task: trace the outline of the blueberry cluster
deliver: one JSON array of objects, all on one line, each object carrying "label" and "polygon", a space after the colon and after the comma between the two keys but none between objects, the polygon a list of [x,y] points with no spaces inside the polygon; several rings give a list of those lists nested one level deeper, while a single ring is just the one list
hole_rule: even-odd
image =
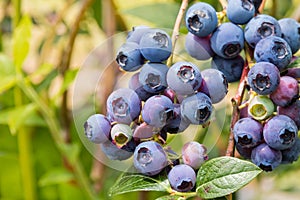
[{"label": "blueberry cluster", "polygon": [[[206,60],[212,58],[212,68],[200,71],[199,67],[193,63],[185,61],[179,61],[169,66],[165,64],[172,52],[172,42],[168,33],[163,30],[140,26],[135,27],[128,34],[126,41],[118,50],[116,60],[121,70],[132,73],[128,88],[121,88],[114,91],[109,95],[106,104],[107,115],[95,114],[89,117],[84,125],[86,137],[92,142],[100,145],[101,149],[110,160],[125,160],[133,156],[133,165],[137,172],[149,176],[154,176],[163,172],[167,173],[170,184],[173,189],[180,192],[187,192],[194,188],[196,180],[196,172],[204,161],[208,159],[205,146],[196,142],[189,142],[184,145],[180,157],[170,147],[166,147],[166,140],[169,135],[184,132],[191,124],[200,125],[208,125],[213,111],[213,104],[219,103],[226,96],[229,82],[240,80],[245,61],[240,54],[246,45],[253,49],[256,64],[252,65],[247,77],[251,95],[245,104],[245,108],[241,110],[240,120],[234,125],[233,130],[236,147],[239,153],[266,171],[270,171],[282,163],[290,163],[298,159],[300,152],[300,140],[297,135],[300,125],[300,114],[299,85],[296,79],[287,75],[283,75],[292,59],[292,55],[300,49],[300,26],[298,22],[287,18],[278,21],[269,15],[258,14],[258,7],[262,1],[242,0],[229,0],[227,10],[228,22],[218,24],[218,18],[215,9],[207,3],[200,2],[193,5],[187,10],[185,20],[186,26],[189,32],[186,36],[185,46],[188,53],[193,57],[199,60]],[[239,25],[245,25],[244,29]]]},{"label": "blueberry cluster", "polygon": [[117,51],[116,60],[121,70],[133,73],[129,81],[128,88],[119,88],[112,92],[107,99],[106,104],[107,115],[97,114],[90,116],[84,124],[85,134],[90,141],[100,145],[101,149],[110,160],[123,160],[133,157],[133,165],[137,172],[149,176],[154,176],[163,172],[167,173],[170,184],[174,190],[182,192],[189,191],[194,188],[196,180],[196,172],[204,161],[208,159],[205,147],[197,142],[189,142],[184,145],[180,156],[166,146],[166,141],[169,134],[175,134],[185,131],[191,124],[200,125],[208,124],[213,111],[213,104],[220,102],[226,96],[228,87],[227,81],[223,73],[216,69],[207,69],[202,71],[193,63],[185,61],[180,61],[169,66],[165,64],[172,52],[172,43],[170,37],[165,31],[144,26],[136,26],[128,35],[126,41]]}]

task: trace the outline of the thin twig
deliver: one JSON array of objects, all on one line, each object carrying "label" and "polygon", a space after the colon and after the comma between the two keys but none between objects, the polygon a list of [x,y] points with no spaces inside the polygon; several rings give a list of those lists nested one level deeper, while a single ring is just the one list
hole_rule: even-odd
[{"label": "thin twig", "polygon": [[263,13],[264,8],[267,0],[263,0],[259,8],[259,13]]},{"label": "thin twig", "polygon": [[[68,41],[66,47],[62,53],[61,62],[59,65],[59,69],[62,76],[64,77],[64,76],[66,72],[69,68],[75,41],[79,28],[80,22],[81,22],[86,11],[90,6],[93,2],[95,0],[85,0],[82,5],[80,10],[79,11],[77,16],[76,16],[74,24],[73,24],[70,32],[70,36]],[[70,121],[71,123],[70,115],[68,107],[68,90],[66,90],[63,94],[61,106],[62,110],[61,111],[62,118],[62,122],[65,134],[65,140],[66,142],[70,142],[71,138],[70,137]]]},{"label": "thin twig", "polygon": [[174,26],[172,34],[172,53],[169,59],[168,60],[168,66],[170,66],[173,62],[173,54],[176,44],[178,38],[180,34],[180,32],[179,32],[182,19],[188,6],[188,0],[182,0],[181,6],[178,13]]}]

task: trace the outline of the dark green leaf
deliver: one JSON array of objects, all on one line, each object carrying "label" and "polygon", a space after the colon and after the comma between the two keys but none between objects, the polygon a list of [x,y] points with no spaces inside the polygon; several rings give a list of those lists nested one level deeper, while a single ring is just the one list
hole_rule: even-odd
[{"label": "dark green leaf", "polygon": [[173,26],[180,7],[180,5],[179,4],[169,3],[157,3],[153,4],[145,5],[133,8],[125,11],[126,14],[129,14],[148,21],[155,24],[157,26],[155,27],[160,27],[172,29]]},{"label": "dark green leaf", "polygon": [[39,181],[39,184],[41,187],[50,185],[63,183],[66,182],[73,180],[74,180],[74,175],[70,172],[63,168],[58,168],[60,169],[53,169],[50,171],[49,171],[44,175],[43,175]]},{"label": "dark green leaf", "polygon": [[125,193],[129,192],[140,191],[159,191],[163,192],[170,191],[170,186],[168,180],[163,176],[156,179],[146,176],[140,174],[132,173],[123,173],[118,179],[115,184],[111,188],[109,194],[112,195],[116,195]]},{"label": "dark green leaf", "polygon": [[212,159],[201,166],[197,175],[197,187],[196,191],[198,195],[202,198],[208,199],[215,198],[227,195],[232,193],[238,190],[247,184],[259,174],[263,171],[251,162],[231,157],[224,156]]}]

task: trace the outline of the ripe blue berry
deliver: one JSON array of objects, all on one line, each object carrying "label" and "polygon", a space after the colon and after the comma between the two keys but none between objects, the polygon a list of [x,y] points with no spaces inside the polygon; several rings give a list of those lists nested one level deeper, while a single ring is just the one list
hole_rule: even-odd
[{"label": "ripe blue berry", "polygon": [[263,138],[262,135],[263,126],[257,121],[251,118],[241,118],[243,119],[239,119],[235,124],[233,130],[234,138],[237,144],[238,144],[243,148],[249,148],[254,147],[261,143]]},{"label": "ripe blue berry", "polygon": [[134,166],[137,170],[140,173],[151,176],[155,175],[161,172],[162,169],[167,166],[167,156],[164,150],[161,145],[156,142],[152,141],[148,141],[146,142],[140,143],[136,148],[134,152]]},{"label": "ripe blue berry", "polygon": [[251,154],[254,147],[248,148],[245,147],[240,145],[239,143],[236,143],[236,149],[237,151],[240,155],[241,156],[245,159],[249,159],[250,161],[251,157]]},{"label": "ripe blue berry", "polygon": [[299,88],[298,81],[295,79],[289,76],[282,76],[281,78],[280,76],[280,81],[279,85],[275,91],[270,95],[271,100],[277,105],[283,107],[285,107],[289,105],[295,101],[299,96]]},{"label": "ripe blue berry", "polygon": [[280,80],[280,73],[276,66],[274,64],[266,62],[259,62],[254,65],[250,70],[247,77],[248,78],[248,82],[252,90],[261,95],[266,95],[270,94],[276,90],[279,84]]},{"label": "ripe blue berry", "polygon": [[167,121],[173,118],[174,114],[174,106],[171,100],[167,97],[163,95],[156,95],[151,97],[146,101],[142,110],[142,116],[144,121],[148,124],[157,128],[161,128],[166,125]]},{"label": "ripe blue berry", "polygon": [[251,19],[247,24],[244,31],[245,31],[245,39],[249,45],[253,48],[255,47],[259,40],[271,36],[276,36],[280,37],[281,35],[281,29],[277,20],[271,16],[263,14],[260,14]]},{"label": "ripe blue berry", "polygon": [[125,71],[135,71],[142,67],[142,66],[144,63],[144,59],[139,49],[139,45],[137,43],[131,42],[126,42],[118,49],[116,60],[121,69],[122,69]]},{"label": "ripe blue berry", "polygon": [[111,125],[109,121],[104,115],[100,114],[95,114],[91,116],[90,116],[84,124],[84,128],[86,137],[91,141],[95,143],[103,143],[107,141],[108,141],[110,133],[111,127]]},{"label": "ripe blue berry", "polygon": [[200,167],[208,158],[207,154],[207,150],[205,146],[197,142],[193,141],[185,144],[182,149],[182,157],[184,164],[191,166],[195,170],[200,168]]},{"label": "ripe blue berry", "polygon": [[238,56],[232,59],[225,59],[221,57],[217,56],[214,56],[211,62],[212,68],[217,69],[223,73],[229,83],[234,82],[240,80],[242,72],[244,65],[244,60],[239,54]]},{"label": "ripe blue berry", "polygon": [[273,149],[267,145],[268,144],[263,143],[253,149],[251,156],[251,158],[252,162],[265,171],[269,172],[276,168],[278,166],[279,166],[282,160],[282,155],[281,151]]},{"label": "ripe blue berry", "polygon": [[297,137],[295,142],[293,146],[288,149],[283,150],[281,151],[282,153],[282,164],[284,164],[293,163],[293,162],[298,160],[300,153],[300,139]]},{"label": "ripe blue berry", "polygon": [[142,68],[139,75],[139,80],[140,82],[143,86],[146,91],[150,93],[158,93],[162,91],[167,87],[167,83],[166,76],[169,68],[164,64],[160,63],[146,63]]},{"label": "ripe blue berry", "polygon": [[101,143],[100,146],[101,149],[104,154],[111,160],[120,160],[120,161],[128,159],[133,155],[133,152],[125,150],[126,149],[120,148],[119,148],[114,144],[110,141],[106,141],[105,143]]},{"label": "ripe blue berry", "polygon": [[185,48],[189,55],[194,58],[198,60],[206,60],[211,58],[214,54],[214,53],[211,48],[210,42],[210,38],[209,36],[205,37],[200,37],[189,32],[186,36],[185,41]]},{"label": "ripe blue berry", "polygon": [[279,37],[275,36],[271,36],[262,39],[257,43],[254,51],[254,57],[257,62],[269,62],[274,64],[281,71],[285,70],[289,63],[290,63],[292,56],[291,48],[285,40]]},{"label": "ripe blue berry", "polygon": [[217,27],[218,21],[215,9],[210,5],[206,3],[200,2],[198,2],[190,7],[187,11],[186,13],[185,22],[189,32],[200,37],[204,37],[207,36],[213,32],[213,30]]},{"label": "ripe blue berry", "polygon": [[217,55],[227,59],[233,58],[239,55],[239,54],[242,50],[244,47],[244,33],[242,29],[238,26],[230,22],[228,22],[220,25],[213,33],[210,39],[211,43],[211,46],[213,50]]},{"label": "ripe blue berry", "polygon": [[132,30],[128,33],[126,41],[129,42],[134,42],[138,44],[140,43],[141,38],[145,32],[146,33],[149,29],[149,27],[147,26],[142,25],[138,26],[132,27]]},{"label": "ripe blue berry", "polygon": [[259,96],[255,96],[249,103],[248,108],[248,114],[253,118],[257,120],[264,120],[271,116],[275,110],[275,107],[273,103],[268,97],[269,96],[265,96],[257,95]]},{"label": "ripe blue berry", "polygon": [[190,123],[182,117],[181,118],[181,113],[180,104],[174,104],[174,114],[173,118],[169,119],[166,124],[163,128],[163,130],[169,133],[174,134],[179,133],[184,131],[189,127]]},{"label": "ripe blue berry", "polygon": [[106,103],[107,107],[107,112],[110,117],[112,120],[120,123],[129,124],[139,116],[141,108],[141,102],[138,96],[133,90],[126,88],[120,88],[111,93],[108,98]]},{"label": "ripe blue berry", "polygon": [[129,88],[135,91],[139,97],[142,101],[145,101],[152,96],[156,94],[159,94],[157,93],[151,93],[145,90],[143,86],[140,82],[139,80],[139,76],[140,72],[138,72],[131,76],[131,77],[129,81]]},{"label": "ripe blue berry", "polygon": [[265,142],[271,147],[278,150],[282,150],[287,149],[292,147],[295,142],[296,138],[297,136],[298,138],[298,129],[294,121],[290,118],[284,115],[277,115],[272,118],[265,123],[263,130],[263,134]]},{"label": "ripe blue berry", "polygon": [[227,80],[222,72],[216,69],[206,69],[201,72],[201,74],[202,78],[205,83],[204,86],[207,87],[203,90],[206,91],[208,91],[208,95],[211,99],[211,102],[214,104],[219,102],[224,99],[228,91],[228,84]]},{"label": "ripe blue berry", "polygon": [[197,66],[192,63],[183,61],[179,61],[181,62],[177,62],[171,66],[167,74],[167,82],[169,87],[174,90],[177,94],[186,95],[194,94],[196,90],[200,87],[202,80],[201,73]]},{"label": "ripe blue berry", "polygon": [[282,34],[282,38],[287,41],[287,42],[291,48],[292,54],[294,54],[299,50],[300,46],[300,25],[295,19],[289,18],[282,18],[284,19],[280,19],[278,22],[281,28]]},{"label": "ripe blue berry", "polygon": [[300,101],[299,99],[297,100],[293,103],[290,105],[286,107],[278,107],[278,114],[283,115],[285,115],[291,118],[296,124],[299,130],[300,130]]},{"label": "ripe blue berry", "polygon": [[181,116],[185,118],[187,120],[192,124],[204,124],[208,122],[213,110],[213,108],[211,100],[206,94],[199,92],[195,94],[187,97],[182,101],[181,106]]},{"label": "ripe blue berry", "polygon": [[245,24],[254,16],[255,12],[255,7],[252,0],[228,0],[227,11],[227,16],[229,20],[233,23],[238,24]]},{"label": "ripe blue berry", "polygon": [[158,29],[149,29],[141,38],[139,45],[140,45],[140,50],[142,54],[145,58],[151,62],[161,62],[167,60],[170,55],[171,55],[172,49],[172,43],[170,37],[165,31]]},{"label": "ripe blue berry", "polygon": [[181,165],[177,165],[172,168],[168,175],[168,179],[171,186],[174,190],[181,192],[187,192],[191,190],[192,190],[195,185],[196,181],[196,174],[192,167],[189,166],[184,164],[179,164]]}]

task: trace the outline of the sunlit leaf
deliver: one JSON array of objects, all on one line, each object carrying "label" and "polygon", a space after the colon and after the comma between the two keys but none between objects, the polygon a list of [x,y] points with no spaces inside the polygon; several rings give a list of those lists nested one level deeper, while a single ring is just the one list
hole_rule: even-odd
[{"label": "sunlit leaf", "polygon": [[164,177],[160,177],[156,179],[148,176],[141,175],[141,174],[132,173],[128,173],[124,172],[119,178],[110,190],[109,194],[112,195],[116,195],[130,192],[139,191],[158,191],[165,192],[170,190],[170,186],[168,180]]},{"label": "sunlit leaf", "polygon": [[14,63],[17,69],[20,70],[24,61],[28,54],[30,46],[31,31],[31,27],[32,23],[30,17],[28,16],[24,16],[21,20],[19,24],[16,28],[13,33],[13,51]]},{"label": "sunlit leaf", "polygon": [[225,156],[212,159],[207,162],[201,166],[198,172],[197,177],[197,187],[196,191],[198,195],[202,198],[208,199],[220,197],[230,194],[238,190],[247,184],[259,174],[263,171],[251,162],[242,160],[237,158],[229,157]]}]

